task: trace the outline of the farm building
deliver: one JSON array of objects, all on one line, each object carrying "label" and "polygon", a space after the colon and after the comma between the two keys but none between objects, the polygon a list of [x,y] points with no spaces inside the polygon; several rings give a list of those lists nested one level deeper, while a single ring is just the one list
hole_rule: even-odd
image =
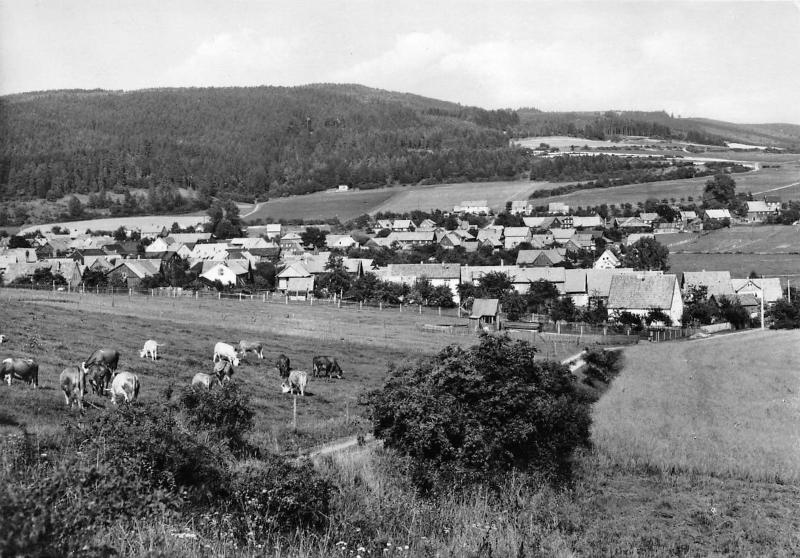
[{"label": "farm building", "polygon": [[627,233],[651,231],[652,227],[651,224],[646,223],[638,217],[623,217],[614,219],[614,227],[622,230]]},{"label": "farm building", "polygon": [[560,214],[565,215],[569,213],[569,206],[561,202],[550,202],[548,205],[548,214]]},{"label": "farm building", "polygon": [[576,234],[576,230],[572,228],[563,229],[555,228],[550,230],[553,236],[554,242],[557,246],[565,246]]},{"label": "farm building", "polygon": [[158,275],[160,271],[160,261],[146,260],[120,260],[119,264],[106,273],[109,282],[113,284],[123,284],[129,288],[138,288],[143,280],[149,277],[153,277]]},{"label": "farm building", "polygon": [[550,267],[556,264],[561,263],[564,259],[563,252],[557,249],[550,249],[548,250],[519,250],[516,261],[516,265],[520,267]]},{"label": "farm building", "polygon": [[294,262],[277,274],[277,290],[290,296],[308,296],[309,293],[313,293],[314,285],[314,276],[306,268],[302,262]]},{"label": "farm building", "polygon": [[587,229],[600,228],[604,226],[603,219],[599,215],[595,214],[590,216],[572,216],[572,227],[577,228]]},{"label": "farm building", "polygon": [[539,281],[546,281],[553,284],[561,295],[565,294],[566,272],[565,268],[559,267],[530,267],[528,268],[515,268],[511,273],[513,286],[515,290],[521,294],[527,293],[532,283]]},{"label": "farm building", "polygon": [[463,201],[458,205],[454,207],[454,213],[460,213],[483,214],[489,215],[490,209],[488,205],[488,201],[484,199],[485,200],[467,200]]},{"label": "farm building", "polygon": [[392,232],[385,238],[389,245],[390,245],[396,242],[401,249],[410,249],[416,246],[420,246],[432,244],[435,242],[435,236],[434,231],[417,231],[413,232]]},{"label": "farm building", "polygon": [[684,272],[682,278],[682,290],[686,293],[693,288],[702,287],[706,288],[708,297],[730,296],[734,295],[730,273],[729,271],[702,271],[700,272]]},{"label": "farm building", "polygon": [[654,309],[660,310],[670,317],[672,324],[676,325],[680,324],[683,311],[683,303],[677,277],[673,275],[662,274],[620,273],[613,276],[609,290],[608,308],[609,312],[628,312],[643,317]]},{"label": "farm building", "polygon": [[705,209],[704,220],[718,220],[720,221],[726,219],[731,220],[731,215],[728,209]]},{"label": "farm building", "polygon": [[782,203],[781,197],[774,195],[765,195],[763,199],[764,203],[766,204],[770,211],[777,213],[780,211]]},{"label": "farm building", "polygon": [[745,217],[747,222],[763,222],[767,220],[770,215],[774,215],[776,212],[771,209],[765,201],[747,201],[747,213]]},{"label": "farm building", "polygon": [[504,227],[504,248],[507,250],[514,248],[524,242],[529,242],[532,233],[528,227]]},{"label": "farm building", "polygon": [[334,249],[334,248],[345,249],[349,248],[358,244],[358,242],[349,235],[342,235],[332,234],[326,236],[326,244],[327,248]]},{"label": "farm building", "polygon": [[436,223],[430,219],[425,219],[417,226],[416,230],[423,231],[431,230],[435,230],[437,227]]},{"label": "farm building", "polygon": [[500,307],[498,299],[481,299],[479,298],[474,300],[471,312],[469,317],[470,329],[476,331],[482,330],[486,331],[499,329],[500,325]]},{"label": "farm building", "polygon": [[249,278],[250,270],[249,263],[242,263],[238,261],[228,261],[226,262],[204,262],[204,268],[205,264],[214,263],[208,269],[204,269],[202,273],[200,273],[198,278],[209,284],[213,284],[219,281],[225,286],[235,286],[245,283]]},{"label": "farm building", "polygon": [[528,201],[522,200],[520,201],[511,201],[510,212],[512,214],[518,215],[522,214],[526,215],[530,215],[533,209],[533,205]]},{"label": "farm building", "polygon": [[556,221],[556,218],[552,216],[545,217],[524,217],[523,221],[526,226],[532,229],[548,230],[553,228]]}]

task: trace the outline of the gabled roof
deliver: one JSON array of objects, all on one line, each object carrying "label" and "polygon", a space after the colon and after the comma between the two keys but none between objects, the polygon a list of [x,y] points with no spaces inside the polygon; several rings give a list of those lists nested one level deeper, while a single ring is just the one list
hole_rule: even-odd
[{"label": "gabled roof", "polygon": [[556,250],[552,249],[550,250],[519,250],[517,257],[516,264],[517,266],[530,265],[544,267],[552,266],[553,264],[560,263],[564,259],[560,253]]},{"label": "gabled roof", "polygon": [[728,209],[706,209],[705,212],[705,218],[710,219],[726,219],[724,218],[730,219],[731,217],[730,213]]},{"label": "gabled roof", "polygon": [[530,236],[530,231],[529,227],[526,226],[522,227],[504,227],[504,235],[506,239],[512,237],[517,238],[522,237],[522,238]]},{"label": "gabled roof", "polygon": [[573,227],[578,228],[587,228],[602,227],[604,223],[601,217],[597,214],[590,216],[573,216]]},{"label": "gabled roof", "polygon": [[496,316],[499,308],[499,299],[484,299],[476,298],[473,303],[472,309],[470,317],[473,318],[480,318],[486,316]]},{"label": "gabled roof", "polygon": [[555,242],[560,243],[564,243],[570,239],[576,234],[576,230],[571,228],[567,229],[562,229],[557,228],[549,230],[553,237]]},{"label": "gabled roof", "polygon": [[685,291],[694,287],[707,287],[707,296],[725,296],[734,294],[729,271],[701,271],[699,272],[684,272],[683,277],[683,290]]},{"label": "gabled roof", "polygon": [[774,302],[783,297],[783,293],[779,278],[751,278],[743,279],[731,278],[732,289],[738,294],[742,294],[749,292],[758,295],[763,292],[765,302]]},{"label": "gabled roof", "polygon": [[657,309],[666,310],[671,308],[675,292],[678,288],[677,277],[673,275],[657,275],[633,273],[618,273],[613,276],[609,292],[608,308],[622,310],[635,309],[642,310]]},{"label": "gabled roof", "polygon": [[652,212],[642,212],[644,213],[640,213],[639,218],[643,221],[647,222],[648,221],[653,221],[659,218],[659,217],[658,213]]},{"label": "gabled roof", "polygon": [[434,242],[435,238],[434,231],[429,230],[427,231],[396,231],[391,233],[386,237],[389,243],[395,242]]},{"label": "gabled roof", "polygon": [[748,213],[769,212],[773,210],[768,206],[766,202],[762,201],[747,201],[747,209]]},{"label": "gabled roof", "polygon": [[280,278],[311,277],[312,275],[304,265],[303,263],[299,262],[293,262],[276,275]]},{"label": "gabled roof", "polygon": [[120,260],[119,264],[108,272],[109,273],[125,268],[141,279],[158,274],[160,269],[160,263],[153,260],[144,259],[142,260]]},{"label": "gabled roof", "polygon": [[555,217],[551,216],[547,216],[545,217],[523,217],[523,221],[526,226],[535,229],[549,229],[555,220]]},{"label": "gabled roof", "polygon": [[460,279],[461,275],[461,268],[460,264],[446,263],[434,263],[432,264],[390,264],[381,270],[383,276],[388,277],[417,278],[425,276],[429,279]]},{"label": "gabled roof", "polygon": [[695,211],[679,211],[680,216],[682,221],[690,221],[697,218],[697,215]]},{"label": "gabled roof", "polygon": [[583,294],[587,293],[587,269],[565,269],[565,294]]},{"label": "gabled roof", "polygon": [[606,298],[609,296],[611,283],[613,277],[621,273],[629,273],[634,270],[629,269],[586,269],[586,282],[587,292],[588,296]]}]

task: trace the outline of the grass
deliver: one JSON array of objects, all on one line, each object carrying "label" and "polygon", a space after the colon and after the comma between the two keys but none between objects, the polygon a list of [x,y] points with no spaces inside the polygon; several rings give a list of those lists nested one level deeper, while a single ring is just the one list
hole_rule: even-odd
[{"label": "grass", "polygon": [[375,208],[396,194],[396,188],[382,188],[371,190],[357,190],[344,192],[332,191],[319,192],[306,195],[275,198],[261,204],[255,212],[247,216],[245,220],[251,222],[261,219],[271,218],[275,220],[282,219],[295,219],[320,220],[338,217],[341,223],[367,213],[373,212]]},{"label": "grass", "polygon": [[785,287],[787,283],[787,274],[793,285],[797,284],[800,277],[800,254],[735,254],[671,253],[669,257],[670,273],[681,273],[687,271],[698,271],[729,270],[733,278],[746,278],[753,271],[760,275],[767,277],[781,276],[781,283]]},{"label": "grass", "polygon": [[93,219],[87,220],[64,222],[56,222],[24,227],[20,232],[23,234],[41,229],[47,231],[56,225],[70,229],[84,229],[113,231],[122,226],[129,228],[137,228],[155,226],[159,227],[166,226],[168,230],[175,221],[182,227],[189,227],[209,220],[205,214],[199,215],[176,214],[175,215],[132,216],[124,217]]},{"label": "grass", "polygon": [[603,459],[635,469],[654,469],[664,473],[674,471],[747,480],[800,484],[800,447],[797,436],[800,426],[799,363],[797,349],[800,344],[800,333],[793,331],[776,332],[767,330],[728,335],[699,341],[656,345],[640,345],[626,350],[626,368],[595,408],[592,438]]},{"label": "grass", "polygon": [[800,231],[797,227],[782,225],[754,225],[752,226],[739,226],[703,232],[697,235],[681,234],[659,235],[660,242],[670,248],[671,253],[679,252],[728,253],[762,253],[775,254],[800,252]]}]

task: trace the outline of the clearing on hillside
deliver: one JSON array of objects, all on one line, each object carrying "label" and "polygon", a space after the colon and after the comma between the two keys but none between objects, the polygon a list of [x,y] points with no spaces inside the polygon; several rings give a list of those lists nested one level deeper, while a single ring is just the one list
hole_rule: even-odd
[{"label": "clearing on hillside", "polygon": [[761,331],[757,330],[695,341],[640,345],[626,349],[624,370],[595,408],[592,438],[600,457],[624,467],[686,472],[754,480],[800,484],[800,376],[800,331]]}]

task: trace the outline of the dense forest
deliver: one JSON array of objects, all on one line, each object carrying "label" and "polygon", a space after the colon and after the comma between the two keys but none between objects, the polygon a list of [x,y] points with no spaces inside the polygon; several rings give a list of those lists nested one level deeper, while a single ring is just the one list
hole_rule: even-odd
[{"label": "dense forest", "polygon": [[441,182],[452,180],[512,179],[528,168],[528,152],[523,149],[509,147],[505,128],[519,121],[514,111],[492,111],[354,86],[323,85],[287,88],[279,87],[150,90],[125,93],[106,91],[66,91],[16,95],[3,98],[0,104],[1,147],[0,152],[0,195],[3,199],[58,198],[71,193],[123,192],[129,188],[187,188],[201,201],[222,192],[244,199],[307,193],[346,184],[365,189],[394,183]]}]

